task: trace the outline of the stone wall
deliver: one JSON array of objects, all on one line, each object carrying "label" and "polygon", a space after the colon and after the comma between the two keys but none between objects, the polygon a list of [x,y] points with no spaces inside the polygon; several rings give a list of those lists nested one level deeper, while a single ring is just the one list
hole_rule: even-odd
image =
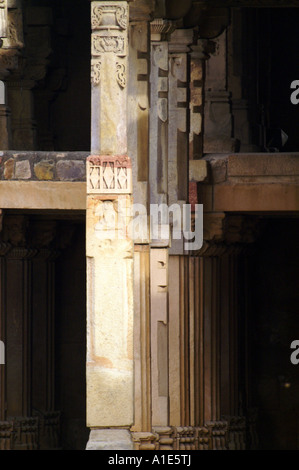
[{"label": "stone wall", "polygon": [[49,181],[86,181],[85,161],[89,153],[85,152],[28,152],[4,151],[0,153],[0,180]]}]

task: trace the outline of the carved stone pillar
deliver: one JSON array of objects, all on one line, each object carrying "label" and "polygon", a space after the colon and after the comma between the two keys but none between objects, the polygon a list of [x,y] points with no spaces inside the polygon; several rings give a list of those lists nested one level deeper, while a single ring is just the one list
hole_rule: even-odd
[{"label": "carved stone pillar", "polygon": [[[149,151],[149,81],[150,65],[149,42],[150,29],[149,25],[151,9],[150,5],[140,7],[140,2],[133,2],[130,7],[130,27],[129,64],[130,78],[128,82],[128,153],[132,162],[134,204],[142,204],[144,208],[148,208]],[[149,233],[144,233],[144,238],[134,241],[134,375],[134,424],[131,429],[135,448],[142,450],[155,449],[155,437],[151,432],[152,428],[151,403],[151,372],[150,349],[150,304],[149,300],[150,288],[149,270],[150,266]]]},{"label": "carved stone pillar", "polygon": [[[254,111],[251,98],[256,92],[256,84],[252,77],[253,73],[249,75],[248,70],[252,70],[252,65],[253,57],[248,57],[248,53],[244,54],[246,44],[250,45],[253,41],[253,34],[250,28],[246,27],[246,22],[250,23],[250,16],[244,14],[243,8],[233,8],[231,11],[231,21],[228,30],[227,58],[228,76],[228,88],[231,92],[232,97],[233,131],[234,138],[240,142],[240,152],[257,152],[263,149],[254,144],[254,127],[252,122]],[[250,53],[254,57],[254,50]],[[250,95],[247,89],[247,87],[250,91]]]},{"label": "carved stone pillar", "polygon": [[135,19],[131,19],[130,28],[130,48],[129,61],[130,79],[128,83],[128,152],[132,162],[133,181],[134,203],[143,204],[146,208],[148,202],[147,198],[149,173],[149,141],[148,137],[149,129],[149,79],[150,67],[149,38],[150,30],[147,16]]},{"label": "carved stone pillar", "polygon": [[168,125],[169,120],[168,111],[168,93],[169,87],[168,78],[169,72],[168,49],[168,43],[165,39],[165,35],[171,31],[172,27],[172,23],[168,21],[158,19],[151,22],[151,73],[150,78],[151,88],[151,95],[150,100],[151,104],[150,123],[150,161],[149,172],[150,194],[150,204],[156,204],[167,203],[168,181]]},{"label": "carved stone pillar", "polygon": [[150,275],[151,285],[150,296],[151,318],[151,375],[152,397],[152,422],[153,426],[168,426],[169,402],[168,403],[169,390],[169,375],[168,352],[168,248],[162,249],[150,249]]},{"label": "carved stone pillar", "polygon": [[11,110],[12,140],[12,147],[17,150],[32,150],[36,149],[36,124],[33,118],[34,114],[34,109],[32,89],[36,83],[32,80],[20,80],[11,78],[7,81],[8,95],[8,102]]},{"label": "carved stone pillar", "polygon": [[59,253],[51,248],[51,244],[55,237],[56,233],[56,221],[42,222],[35,221],[30,224],[31,243],[36,248],[36,253],[32,260],[32,302],[31,313],[32,349],[31,354],[32,368],[35,372],[32,378],[32,384],[31,397],[32,407],[35,415],[51,412],[55,410],[54,400],[55,390],[54,368],[55,358],[54,333],[55,313],[55,261]]},{"label": "carved stone pillar", "polygon": [[209,57],[205,52],[205,42],[199,39],[196,44],[191,46],[190,59],[190,119],[189,142],[189,156],[190,160],[195,160],[201,158],[203,155],[203,118],[204,86],[205,62]]},{"label": "carved stone pillar", "polygon": [[127,94],[128,6],[126,1],[91,2],[92,35],[91,39],[92,121],[91,150],[92,154],[87,163],[87,222],[86,239],[87,263],[87,426],[92,428],[87,449],[131,449],[133,446],[128,428],[133,424],[133,403],[134,399],[133,382],[133,242],[129,232],[132,204],[132,171],[130,159],[127,155]]},{"label": "carved stone pillar", "polygon": [[7,36],[7,0],[0,0],[0,38],[8,37]]},{"label": "carved stone pillar", "polygon": [[[165,39],[167,34],[172,28],[172,24],[166,20],[158,19],[151,22],[151,72],[150,77],[151,91],[150,100],[151,106],[149,139],[150,143],[149,166],[149,204],[168,204],[168,125],[169,121],[168,110],[168,93],[169,85],[168,78],[169,72],[168,43]],[[169,387],[168,378],[168,296],[168,240],[152,240],[150,252],[150,307],[151,349],[151,382],[152,404],[152,426],[168,426],[168,391]]]},{"label": "carved stone pillar", "polygon": [[188,79],[188,53],[190,50],[189,46],[193,41],[194,30],[178,30],[172,33],[169,45],[169,118],[168,165],[168,200],[170,205],[179,201],[186,202],[188,195],[187,185],[188,181],[188,122],[187,118],[188,112],[188,89],[187,85]]},{"label": "carved stone pillar", "polygon": [[31,322],[30,313],[31,291],[31,258],[33,254],[33,250],[20,247],[15,247],[6,254],[5,265],[6,283],[4,287],[5,291],[6,307],[6,312],[9,312],[6,318],[6,331],[7,353],[8,360],[6,366],[6,415],[8,419],[18,416],[30,416],[31,412],[31,363],[30,359],[31,349]]},{"label": "carved stone pillar", "polygon": [[[189,46],[193,41],[194,30],[178,30],[173,31],[169,44],[169,115],[168,138],[168,166],[167,170],[168,184],[168,205],[178,204],[182,207],[186,202],[188,198],[188,163],[189,147],[188,142],[189,138],[188,123],[188,105],[189,93],[187,84],[188,80],[188,58]],[[184,241],[183,236],[178,240],[172,240],[169,252],[171,255],[184,253],[183,245]]]},{"label": "carved stone pillar", "polygon": [[225,153],[237,151],[237,144],[236,140],[232,138],[233,132],[232,125],[231,102],[231,96],[227,88],[227,66],[226,62],[227,46],[227,31],[225,30],[220,36],[213,40],[214,44],[214,49],[206,63],[205,92],[205,106],[204,129],[204,153]]},{"label": "carved stone pillar", "polygon": [[23,47],[23,35],[22,12],[19,4],[5,0],[1,0],[0,5],[0,39],[1,43],[0,54],[0,80],[4,80],[2,84],[1,84],[3,99],[0,103],[0,146],[2,150],[10,149],[12,144],[11,121],[11,110],[8,104],[8,94],[7,85],[5,81],[10,73],[18,68],[20,51]]},{"label": "carved stone pillar", "polygon": [[128,24],[128,9],[127,2],[123,1],[115,2],[104,1],[102,2],[92,2],[91,7],[92,36],[91,41],[91,53],[92,57],[91,66],[92,96],[92,128],[91,145],[92,153],[96,155],[115,154],[125,155],[127,151],[127,128],[126,124],[127,100],[127,94],[126,90],[127,82]]},{"label": "carved stone pillar", "polygon": [[11,126],[10,117],[11,113],[9,108],[6,103],[7,103],[6,90],[6,84],[1,81],[0,84],[1,97],[0,100],[0,147],[2,150],[6,150],[10,149],[11,141]]},{"label": "carved stone pillar", "polygon": [[[5,364],[0,364],[0,421],[4,421],[6,416],[6,395],[5,372]],[[4,358],[5,360],[6,352],[5,348],[6,342],[6,320],[4,312],[5,310],[5,300],[3,295],[1,295],[0,312],[1,310],[0,319],[0,338],[4,345]],[[5,243],[0,243],[0,286],[4,285],[5,279],[5,268],[3,255],[10,249],[10,245]],[[0,433],[4,432],[4,436],[6,436],[7,427],[2,428],[2,425]],[[1,231],[2,229],[2,211],[1,209],[0,221]]]}]

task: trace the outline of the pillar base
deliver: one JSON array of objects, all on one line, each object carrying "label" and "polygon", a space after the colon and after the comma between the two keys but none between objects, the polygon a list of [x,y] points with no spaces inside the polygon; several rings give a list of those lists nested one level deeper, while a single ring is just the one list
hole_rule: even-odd
[{"label": "pillar base", "polygon": [[128,430],[120,429],[93,429],[90,433],[89,440],[86,447],[86,450],[134,450],[134,446],[132,441],[130,432]]}]

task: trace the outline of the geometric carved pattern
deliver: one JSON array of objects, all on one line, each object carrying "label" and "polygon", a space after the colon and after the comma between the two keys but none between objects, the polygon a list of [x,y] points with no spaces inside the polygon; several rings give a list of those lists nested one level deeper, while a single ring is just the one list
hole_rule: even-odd
[{"label": "geometric carved pattern", "polygon": [[109,194],[131,194],[131,183],[132,173],[130,159],[126,156],[92,156],[87,158],[87,192],[90,193],[100,194],[104,193]]}]

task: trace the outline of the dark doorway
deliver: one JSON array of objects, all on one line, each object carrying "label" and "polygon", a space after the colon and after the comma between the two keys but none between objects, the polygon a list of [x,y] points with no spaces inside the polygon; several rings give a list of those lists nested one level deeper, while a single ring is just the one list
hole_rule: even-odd
[{"label": "dark doorway", "polygon": [[251,387],[252,398],[258,408],[258,426],[259,448],[263,450],[299,450],[299,365],[292,365],[290,358],[292,351],[290,347],[292,340],[299,340],[299,219],[268,219],[264,232],[257,245],[257,250],[251,261],[252,292],[251,341],[252,382]]},{"label": "dark doorway", "polygon": [[86,403],[85,371],[86,343],[86,281],[85,258],[85,214],[74,211],[65,212],[5,211],[0,241],[1,253],[0,259],[1,295],[1,330],[6,347],[6,361],[1,383],[0,406],[1,420],[0,425],[7,429],[4,442],[0,436],[0,448],[19,450],[58,449],[78,450],[84,449],[88,438],[85,413]]}]

